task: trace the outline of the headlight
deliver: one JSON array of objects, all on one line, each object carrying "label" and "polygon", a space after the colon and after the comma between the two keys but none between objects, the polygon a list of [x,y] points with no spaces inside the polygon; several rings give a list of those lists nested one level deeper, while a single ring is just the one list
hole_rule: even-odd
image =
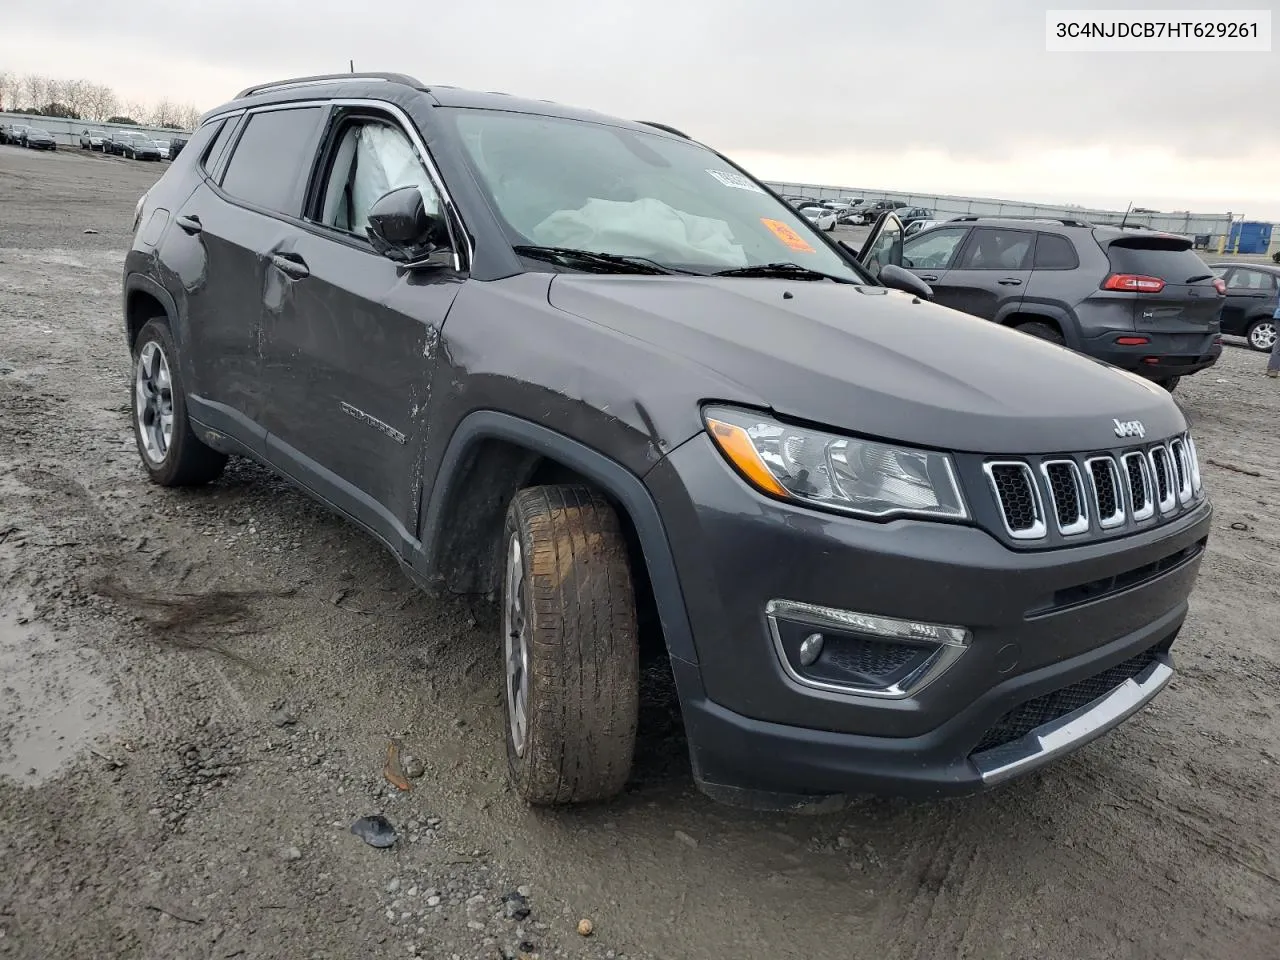
[{"label": "headlight", "polygon": [[944,519],[968,519],[968,514],[950,457],[946,454],[877,443],[786,425],[755,413],[711,407],[705,411],[707,431],[724,455],[754,487],[773,496],[873,518],[912,515]]}]

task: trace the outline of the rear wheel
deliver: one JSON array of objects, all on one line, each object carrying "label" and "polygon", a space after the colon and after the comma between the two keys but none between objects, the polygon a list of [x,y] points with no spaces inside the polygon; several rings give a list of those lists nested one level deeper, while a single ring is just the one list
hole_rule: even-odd
[{"label": "rear wheel", "polygon": [[194,433],[188,421],[184,390],[172,336],[165,320],[158,318],[149,321],[140,332],[134,346],[134,364],[132,418],[136,441],[144,466],[153,482],[163,486],[192,486],[207,483],[217,478],[225,466],[227,457],[204,444]]},{"label": "rear wheel", "polygon": [[1017,326],[1016,329],[1028,335],[1060,345],[1065,345],[1065,340],[1061,332],[1049,324],[1037,321],[1024,323]]},{"label": "rear wheel", "polygon": [[523,800],[535,806],[605,800],[623,790],[631,768],[639,702],[637,614],[627,550],[617,516],[608,502],[585,486],[562,485],[527,488],[516,495],[508,511],[504,536],[502,615],[507,752],[511,781]]},{"label": "rear wheel", "polygon": [[1167,391],[1171,393],[1175,391],[1180,382],[1181,378],[1179,375],[1155,381]]},{"label": "rear wheel", "polygon": [[1250,347],[1255,350],[1262,352],[1270,352],[1275,344],[1277,336],[1277,326],[1274,319],[1262,318],[1253,322],[1249,327],[1246,333],[1246,337]]}]

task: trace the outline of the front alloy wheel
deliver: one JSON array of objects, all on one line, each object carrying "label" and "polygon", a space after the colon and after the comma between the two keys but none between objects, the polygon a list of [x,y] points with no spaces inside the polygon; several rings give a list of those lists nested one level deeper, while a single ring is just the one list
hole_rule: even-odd
[{"label": "front alloy wheel", "polygon": [[1277,336],[1276,324],[1274,320],[1258,320],[1249,329],[1247,336],[1248,343],[1252,349],[1262,352],[1270,352],[1275,344]]}]

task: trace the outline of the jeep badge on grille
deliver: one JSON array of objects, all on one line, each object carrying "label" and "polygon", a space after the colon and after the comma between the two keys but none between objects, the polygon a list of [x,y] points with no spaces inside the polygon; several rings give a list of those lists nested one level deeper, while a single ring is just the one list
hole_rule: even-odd
[{"label": "jeep badge on grille", "polygon": [[1142,422],[1137,420],[1122,421],[1118,419],[1113,419],[1115,435],[1120,438],[1134,437],[1141,438],[1145,437],[1145,428]]}]

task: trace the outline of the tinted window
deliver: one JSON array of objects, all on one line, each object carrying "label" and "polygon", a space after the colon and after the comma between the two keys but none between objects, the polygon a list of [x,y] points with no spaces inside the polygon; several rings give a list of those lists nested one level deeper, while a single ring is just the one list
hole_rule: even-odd
[{"label": "tinted window", "polygon": [[958,268],[984,270],[1014,270],[1024,268],[1029,262],[1034,234],[1029,232],[990,228],[976,228],[962,253]]},{"label": "tinted window", "polygon": [[1038,270],[1066,270],[1076,268],[1079,264],[1075,249],[1068,239],[1058,235],[1042,233],[1038,235],[1034,261],[1034,268]]},{"label": "tinted window", "polygon": [[1118,273],[1157,277],[1171,283],[1179,284],[1188,282],[1193,278],[1207,279],[1212,277],[1212,272],[1204,261],[1188,245],[1179,241],[1153,237],[1149,238],[1128,238],[1111,244],[1108,248],[1108,255],[1113,270]]},{"label": "tinted window", "polygon": [[201,156],[200,163],[206,171],[214,169],[224,149],[229,135],[235,124],[235,118],[217,122],[212,131],[213,137]]},{"label": "tinted window", "polygon": [[1237,268],[1232,275],[1230,286],[1235,289],[1269,292],[1274,289],[1276,284],[1273,276],[1261,271],[1244,268]]},{"label": "tinted window", "polygon": [[905,265],[918,268],[943,268],[949,264],[957,246],[967,233],[967,228],[942,228],[919,236],[908,241],[904,247]]},{"label": "tinted window", "polygon": [[365,238],[370,208],[385,193],[404,186],[417,186],[422,195],[426,212],[435,214],[440,212],[439,197],[415,146],[400,127],[385,122],[362,118],[347,123],[339,130],[326,178],[321,189],[317,220],[327,226]]},{"label": "tinted window", "polygon": [[315,133],[324,111],[319,106],[298,109],[274,110],[251,115],[243,132],[235,146],[222,181],[222,188],[232,196],[256,206],[295,215],[299,209],[299,186],[304,168],[309,168],[313,157]]}]

